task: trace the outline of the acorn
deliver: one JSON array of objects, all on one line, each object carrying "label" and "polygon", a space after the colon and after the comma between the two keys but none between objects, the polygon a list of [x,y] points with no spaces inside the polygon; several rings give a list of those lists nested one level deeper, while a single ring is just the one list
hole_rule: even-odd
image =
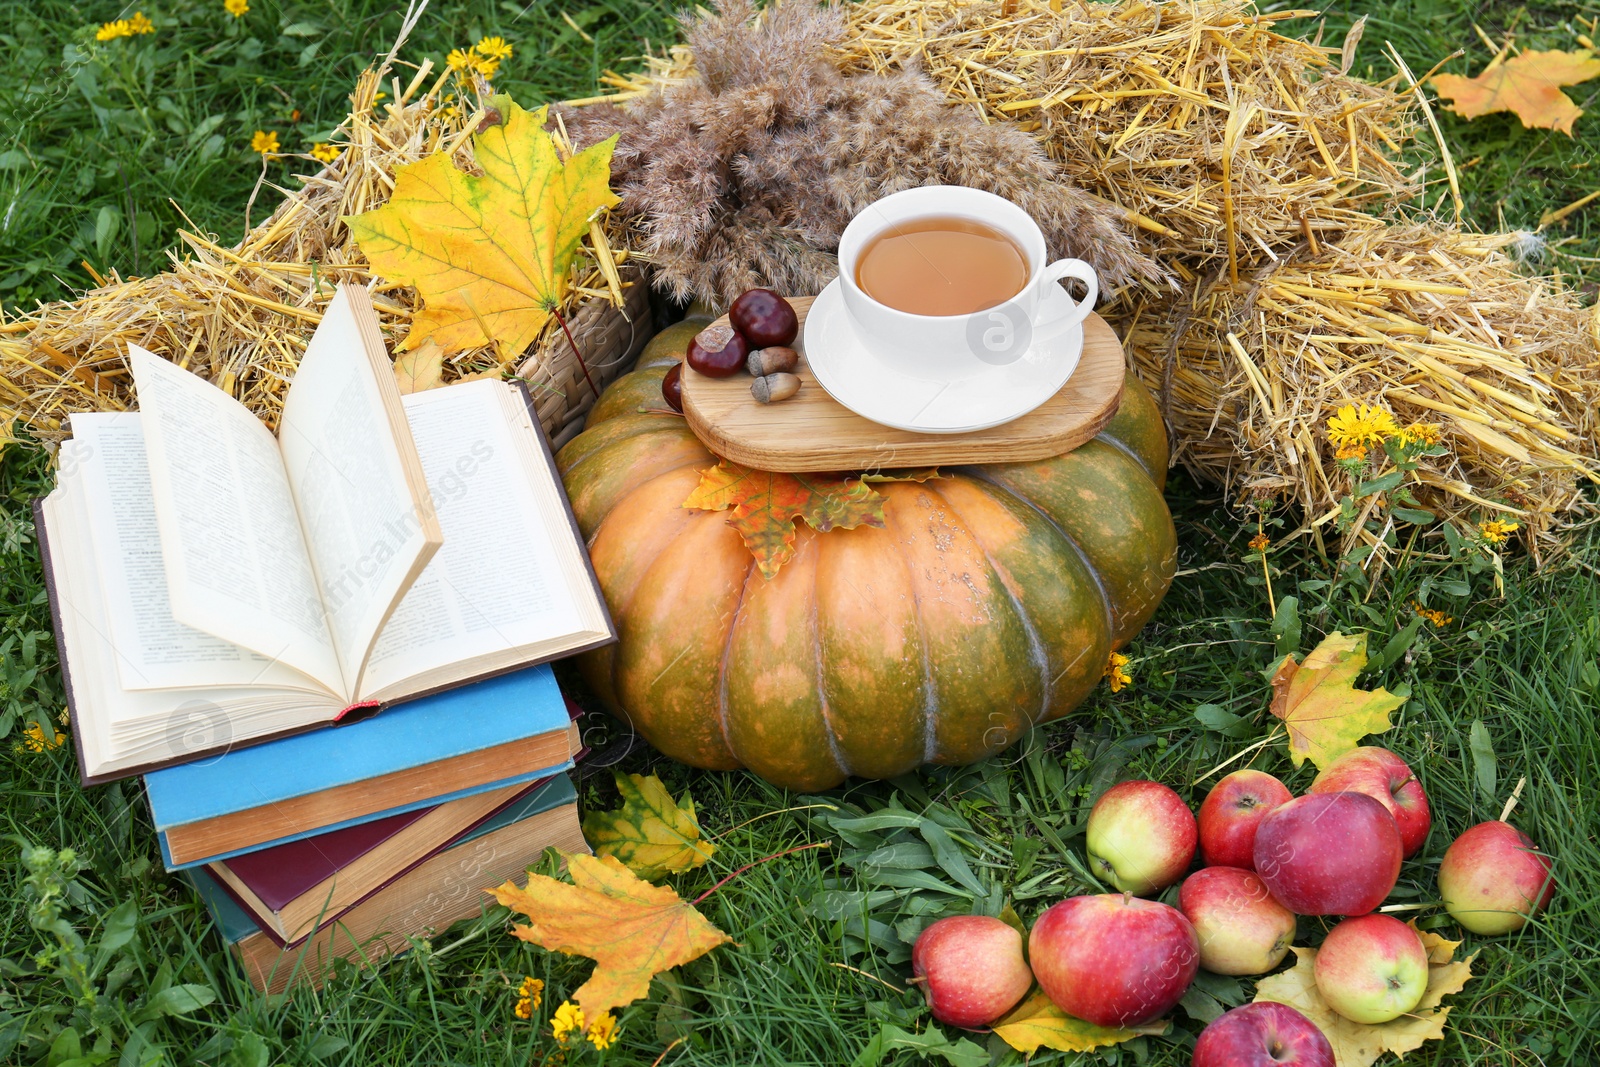
[{"label": "acorn", "polygon": [[763,405],[784,400],[796,394],[801,384],[798,377],[789,373],[776,373],[756,378],[751,387],[752,396]]},{"label": "acorn", "polygon": [[771,346],[753,351],[746,360],[746,368],[753,377],[761,377],[772,374],[792,372],[798,364],[799,356],[795,349],[785,346]]},{"label": "acorn", "polygon": [[713,324],[700,331],[690,341],[687,347],[687,362],[692,369],[709,377],[719,378],[733,375],[744,366],[750,347],[745,337],[728,324]]}]

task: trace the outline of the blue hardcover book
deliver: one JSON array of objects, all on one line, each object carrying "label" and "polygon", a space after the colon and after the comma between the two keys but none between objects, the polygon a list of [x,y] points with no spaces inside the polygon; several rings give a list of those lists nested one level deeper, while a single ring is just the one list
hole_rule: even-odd
[{"label": "blue hardcover book", "polygon": [[485,791],[545,777],[571,767],[578,737],[549,666],[540,665],[411,701],[364,720],[229,752],[208,760],[149,773],[144,779],[168,870],[176,870]]}]

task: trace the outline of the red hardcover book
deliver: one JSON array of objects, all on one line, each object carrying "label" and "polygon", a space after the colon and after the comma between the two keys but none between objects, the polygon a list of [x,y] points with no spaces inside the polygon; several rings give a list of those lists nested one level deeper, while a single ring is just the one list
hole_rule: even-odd
[{"label": "red hardcover book", "polygon": [[205,865],[206,869],[274,941],[287,945],[338,919],[341,915],[523,796],[540,788],[549,778],[493,790],[262,849]]}]

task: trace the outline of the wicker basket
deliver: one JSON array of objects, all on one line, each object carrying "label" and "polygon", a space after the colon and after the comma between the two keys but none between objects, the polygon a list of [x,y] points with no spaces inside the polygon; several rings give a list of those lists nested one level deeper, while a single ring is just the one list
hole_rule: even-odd
[{"label": "wicker basket", "polygon": [[625,266],[620,273],[624,283],[624,306],[620,309],[604,299],[588,299],[568,324],[578,350],[584,356],[582,365],[562,331],[557,330],[518,366],[517,374],[527,383],[535,408],[554,452],[579,432],[601,389],[623,373],[652,334],[652,322],[648,286],[640,269]]}]

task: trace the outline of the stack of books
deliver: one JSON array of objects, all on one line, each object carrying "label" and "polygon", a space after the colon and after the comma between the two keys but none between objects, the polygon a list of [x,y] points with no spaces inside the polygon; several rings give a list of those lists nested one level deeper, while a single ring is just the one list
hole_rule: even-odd
[{"label": "stack of books", "polygon": [[546,661],[614,641],[615,631],[541,432],[522,386],[483,379],[401,397],[365,289],[341,287],[303,356],[274,432],[231,395],[136,346],[129,351],[140,411],[73,416],[55,490],[35,508],[81,774],[85,786],[143,773],[166,866],[189,876],[253,983],[265,991],[321,980],[335,958],[374,961],[483,908],[482,890],[517,875],[550,848],[584,850],[568,771],[580,749],[577,732]]}]

